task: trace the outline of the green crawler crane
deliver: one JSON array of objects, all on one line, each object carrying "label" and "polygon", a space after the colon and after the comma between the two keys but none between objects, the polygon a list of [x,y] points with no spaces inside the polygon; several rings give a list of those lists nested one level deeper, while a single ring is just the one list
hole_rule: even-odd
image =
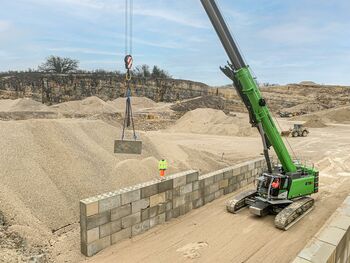
[{"label": "green crawler crane", "polygon": [[[247,109],[250,117],[250,123],[259,130],[263,143],[265,157],[267,165],[267,170],[260,175],[257,180],[257,188],[243,193],[236,196],[227,202],[227,211],[234,213],[247,206],[252,213],[259,216],[264,216],[268,214],[277,214],[275,218],[275,227],[286,230],[308,212],[310,211],[315,201],[309,196],[314,193],[318,192],[318,182],[319,172],[313,167],[309,167],[293,161],[278,131],[272,118],[266,102],[262,96],[258,86],[252,75],[248,65],[246,65],[232,36],[217,6],[215,0],[200,0],[210,19],[230,60],[229,65],[221,69],[233,82],[236,89]],[[278,158],[280,165],[273,166],[270,160],[268,151],[272,146]]]}]

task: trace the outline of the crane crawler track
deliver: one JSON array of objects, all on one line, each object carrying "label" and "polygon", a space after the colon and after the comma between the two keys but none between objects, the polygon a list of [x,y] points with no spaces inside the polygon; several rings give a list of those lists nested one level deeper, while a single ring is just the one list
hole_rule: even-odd
[{"label": "crane crawler track", "polygon": [[252,197],[256,195],[257,191],[255,189],[253,190],[249,190],[241,193],[235,196],[231,199],[229,199],[226,203],[226,207],[228,212],[235,213],[246,206],[247,206],[246,199]]},{"label": "crane crawler track", "polygon": [[293,225],[309,212],[310,212],[315,200],[309,197],[304,197],[300,199],[295,201],[291,204],[286,207],[280,212],[279,212],[275,218],[275,226],[280,229],[285,230],[289,228]]}]

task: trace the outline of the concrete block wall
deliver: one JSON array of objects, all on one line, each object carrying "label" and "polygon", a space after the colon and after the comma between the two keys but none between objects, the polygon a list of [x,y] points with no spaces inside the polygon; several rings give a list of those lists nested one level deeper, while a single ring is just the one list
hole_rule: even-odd
[{"label": "concrete block wall", "polygon": [[157,225],[178,217],[187,213],[192,210],[200,207],[224,195],[232,192],[253,182],[256,177],[265,169],[265,161],[261,158],[222,169],[214,172],[199,176],[198,171],[192,170],[167,176],[165,180],[155,180],[133,186],[82,200],[80,202],[81,251],[85,256],[91,256],[111,245],[115,244],[124,239],[132,237],[142,233]]},{"label": "concrete block wall", "polygon": [[339,207],[329,220],[325,224],[322,228],[306,246],[298,255],[292,263],[348,263],[350,262],[350,194],[345,200],[340,208]]}]

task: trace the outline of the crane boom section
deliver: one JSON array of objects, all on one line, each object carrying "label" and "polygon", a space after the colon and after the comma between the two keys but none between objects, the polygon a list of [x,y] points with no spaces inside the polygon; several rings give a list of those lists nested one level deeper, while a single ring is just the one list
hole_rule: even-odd
[{"label": "crane boom section", "polygon": [[290,172],[292,173],[298,171],[276,127],[269,110],[256,82],[253,78],[248,66],[246,65],[232,36],[216,4],[215,0],[201,0],[203,6],[206,11],[213,26],[218,35],[221,42],[232,64],[233,71],[231,76],[236,84],[235,86],[244,101],[247,108],[251,116],[253,116],[255,121],[262,124],[263,130],[274,150],[285,172]]},{"label": "crane boom section", "polygon": [[235,76],[239,81],[241,85],[243,93],[247,96],[252,106],[252,110],[257,122],[261,122],[264,131],[275,152],[283,167],[286,172],[296,172],[297,169],[293,162],[289,153],[282,139],[278,130],[275,125],[265,101],[262,97],[260,91],[256,82],[253,78],[250,72],[248,67],[245,67],[235,72]]}]

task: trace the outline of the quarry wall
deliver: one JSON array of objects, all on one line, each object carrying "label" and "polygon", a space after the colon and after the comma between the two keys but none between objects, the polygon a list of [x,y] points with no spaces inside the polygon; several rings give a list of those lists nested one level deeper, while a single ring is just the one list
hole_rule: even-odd
[{"label": "quarry wall", "polygon": [[321,229],[297,256],[293,263],[342,263],[350,263],[350,194],[343,203]]},{"label": "quarry wall", "polygon": [[133,237],[144,232],[157,225],[178,217],[183,215],[194,209],[201,207],[224,195],[232,192],[253,182],[266,166],[265,160],[260,158],[199,176],[198,171],[191,170],[167,176],[165,180],[155,180],[85,199],[80,201],[81,252],[87,256],[92,256],[107,247],[117,243],[124,239]]},{"label": "quarry wall", "polygon": [[[24,97],[28,97],[47,104],[53,104],[73,100],[79,100],[91,96],[97,96],[104,100],[111,100],[119,97],[124,96],[126,90],[125,81],[125,77],[114,74],[101,74],[97,73],[81,74],[55,74],[33,73],[19,73],[12,75],[0,77],[0,99],[15,99]],[[216,90],[202,83],[184,80],[174,79],[159,79],[133,78],[131,82],[132,95],[137,96],[144,96],[158,102],[161,101],[169,102],[211,94],[215,94]]]}]

